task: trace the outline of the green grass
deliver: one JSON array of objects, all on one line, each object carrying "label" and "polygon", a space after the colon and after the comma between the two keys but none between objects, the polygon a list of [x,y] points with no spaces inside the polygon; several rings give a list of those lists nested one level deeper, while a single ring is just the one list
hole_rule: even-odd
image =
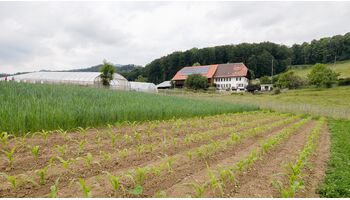
[{"label": "green grass", "polygon": [[[348,61],[341,61],[336,63],[335,67],[333,63],[327,64],[328,66],[336,72],[340,73],[340,78],[345,78],[350,77],[350,60],[346,60]],[[311,71],[311,67],[314,65],[294,65],[291,70],[295,72],[295,74],[296,74],[302,77],[307,77],[307,74]]]},{"label": "green grass", "polygon": [[19,83],[9,83],[1,82],[0,87],[0,132],[8,132],[18,134],[43,130],[52,130],[60,128],[65,129],[71,129],[79,127],[92,127],[126,121],[134,121],[157,120],[182,117],[202,116],[223,113],[257,110],[257,106],[252,106],[234,105],[225,103],[188,99],[183,98],[135,92],[121,91],[74,86],[29,84]]},{"label": "green grass", "polygon": [[350,198],[350,121],[339,121],[333,120],[329,122],[331,134],[331,156],[326,174],[325,181],[323,185],[321,185],[318,191],[321,197],[334,198],[343,197]]},{"label": "green grass", "polygon": [[185,97],[193,99],[206,99],[218,102],[226,102],[243,105],[246,104],[258,106],[263,109],[269,109],[282,112],[309,114],[316,116],[325,116],[340,119],[350,119],[350,86],[344,86],[342,87],[338,87],[323,89],[303,89],[284,91],[278,95],[273,95],[270,93],[266,93],[257,95],[253,95],[249,93],[240,94],[232,93],[234,94],[214,93],[210,94],[206,93],[177,93],[167,94]]}]

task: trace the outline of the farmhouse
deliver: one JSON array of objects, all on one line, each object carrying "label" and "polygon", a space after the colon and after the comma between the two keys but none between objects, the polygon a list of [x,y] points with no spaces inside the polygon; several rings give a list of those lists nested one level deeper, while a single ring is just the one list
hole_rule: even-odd
[{"label": "farmhouse", "polygon": [[191,66],[182,68],[180,71],[178,71],[172,79],[172,80],[174,83],[175,87],[183,87],[184,85],[185,80],[187,79],[188,75],[196,74],[200,74],[208,79],[208,83],[210,86],[213,85],[213,77],[217,69],[218,65],[217,64],[215,65],[197,66]]},{"label": "farmhouse", "polygon": [[185,67],[178,71],[174,77],[173,77],[172,81],[174,81],[175,87],[183,87],[185,81],[188,75],[195,74],[200,74],[208,79],[208,83],[210,86],[214,86],[219,90],[229,90],[244,91],[247,86],[248,86],[249,82],[250,74],[248,68],[242,63],[229,63],[227,64],[220,64],[201,66],[195,66]]},{"label": "farmhouse", "polygon": [[219,64],[216,72],[214,75],[214,83],[217,89],[220,90],[229,90],[244,91],[247,86],[248,86],[249,82],[250,74],[248,68],[243,64],[245,63],[230,63],[226,64]]}]

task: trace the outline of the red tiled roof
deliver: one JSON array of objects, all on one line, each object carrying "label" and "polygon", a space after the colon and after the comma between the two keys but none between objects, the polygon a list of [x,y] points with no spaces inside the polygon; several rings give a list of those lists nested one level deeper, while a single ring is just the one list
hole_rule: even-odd
[{"label": "red tiled roof", "polygon": [[218,66],[215,74],[214,77],[246,77],[248,74],[248,68],[243,64],[245,63],[230,63],[226,64],[219,64]]},{"label": "red tiled roof", "polygon": [[178,71],[172,79],[172,80],[176,81],[177,80],[185,80],[189,74],[200,74],[208,78],[212,78],[214,75],[217,69],[218,65],[216,63],[215,65],[197,66],[193,66],[185,67]]}]

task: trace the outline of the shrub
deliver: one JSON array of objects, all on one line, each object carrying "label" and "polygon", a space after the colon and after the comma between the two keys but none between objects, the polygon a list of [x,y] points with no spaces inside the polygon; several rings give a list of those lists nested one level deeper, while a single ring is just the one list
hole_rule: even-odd
[{"label": "shrub", "polygon": [[192,89],[198,90],[199,89],[206,89],[208,87],[208,83],[207,78],[199,74],[191,74],[193,75],[189,75],[185,81],[185,87]]},{"label": "shrub", "polygon": [[279,75],[276,84],[277,87],[281,88],[296,89],[304,85],[305,84],[301,77],[295,75],[293,71],[289,71]]},{"label": "shrub", "polygon": [[271,84],[271,78],[267,76],[264,76],[259,79],[260,80],[260,84]]},{"label": "shrub", "polygon": [[331,87],[334,82],[336,81],[339,74],[333,71],[333,70],[326,66],[327,65],[316,63],[312,68],[311,72],[307,75],[309,84],[311,85],[315,85],[317,87]]}]

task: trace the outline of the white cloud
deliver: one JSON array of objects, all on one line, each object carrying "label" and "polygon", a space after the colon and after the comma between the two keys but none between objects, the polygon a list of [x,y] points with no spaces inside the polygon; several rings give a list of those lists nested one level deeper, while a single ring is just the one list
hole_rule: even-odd
[{"label": "white cloud", "polygon": [[70,69],[80,67],[85,67],[101,63],[104,58],[115,63],[127,64],[131,63],[144,65],[157,58],[178,50],[185,50],[194,47],[202,47],[245,42],[253,42],[270,41],[289,45],[323,37],[350,32],[350,24],[346,22],[350,17],[350,2],[344,2],[101,2],[0,2],[0,72],[33,71],[43,69]]}]

